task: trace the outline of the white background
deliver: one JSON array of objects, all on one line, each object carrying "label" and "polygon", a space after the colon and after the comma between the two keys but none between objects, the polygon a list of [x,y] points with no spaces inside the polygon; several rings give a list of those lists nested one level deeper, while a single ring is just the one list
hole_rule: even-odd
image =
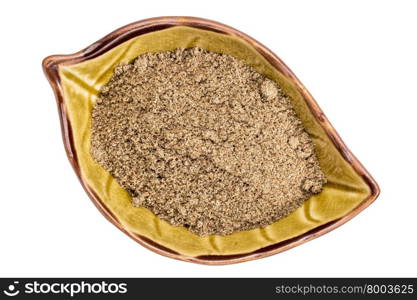
[{"label": "white background", "polygon": [[[0,276],[193,276],[417,276],[416,241],[417,217],[417,124],[417,7],[414,1],[209,1],[72,1],[64,5],[62,1],[0,1],[1,46],[0,85]],[[62,143],[58,116],[53,93],[42,72],[40,61],[49,54],[72,53],[90,44],[116,28],[140,19],[164,15],[186,15],[204,17],[222,22],[245,32],[266,45],[284,60],[310,91],[349,147],[380,184],[382,193],[375,203],[347,224],[315,240],[273,257],[229,266],[202,266],[169,259],[148,251],[123,234],[101,216],[82,189],[67,160]]]}]

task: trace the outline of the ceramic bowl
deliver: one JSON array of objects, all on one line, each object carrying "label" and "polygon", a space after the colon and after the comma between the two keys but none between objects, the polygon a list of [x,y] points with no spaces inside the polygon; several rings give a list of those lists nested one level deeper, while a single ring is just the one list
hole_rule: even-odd
[{"label": "ceramic bowl", "polygon": [[[68,55],[53,55],[44,59],[43,68],[55,94],[60,118],[63,139],[68,158],[89,197],[98,209],[108,220],[138,243],[155,252],[168,257],[196,263],[215,265],[237,263],[265,257],[282,252],[318,237],[344,224],[370,205],[377,197],[380,191],[376,182],[347,147],[311,95],[288,67],[278,57],[262,44],[242,32],[221,23],[194,17],[158,17],[133,23],[116,30],[79,52]],[[121,206],[122,199],[126,202],[128,197],[112,179],[101,170],[90,172],[84,161],[92,159],[88,157],[88,118],[93,103],[100,87],[111,75],[114,65],[124,59],[131,59],[137,51],[145,52],[150,50],[175,48],[177,45],[200,46],[212,51],[218,49],[247,61],[261,72],[282,84],[294,98],[296,110],[313,139],[320,162],[329,180],[323,192],[309,200],[297,211],[288,217],[264,229],[233,234],[227,237],[215,236],[200,238],[182,228],[176,228],[159,220],[145,209],[132,212],[127,217],[123,210],[131,212],[133,208],[129,205]],[[87,150],[83,152],[84,145]]]}]

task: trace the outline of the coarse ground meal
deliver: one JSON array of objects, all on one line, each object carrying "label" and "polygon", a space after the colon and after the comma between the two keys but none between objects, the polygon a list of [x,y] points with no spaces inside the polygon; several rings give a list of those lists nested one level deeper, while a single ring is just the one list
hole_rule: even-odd
[{"label": "coarse ground meal", "polygon": [[288,215],[314,194],[320,192],[326,179],[319,166],[312,142],[292,107],[290,99],[276,83],[265,77],[246,64],[232,56],[210,52],[197,48],[191,48],[141,55],[130,63],[118,65],[109,81],[102,88],[93,109],[92,122],[91,154],[96,161],[116,179],[118,183],[131,194],[133,206],[145,206],[162,219],[173,225],[184,226],[194,233],[203,236],[213,234],[226,235],[234,232],[266,226]]}]

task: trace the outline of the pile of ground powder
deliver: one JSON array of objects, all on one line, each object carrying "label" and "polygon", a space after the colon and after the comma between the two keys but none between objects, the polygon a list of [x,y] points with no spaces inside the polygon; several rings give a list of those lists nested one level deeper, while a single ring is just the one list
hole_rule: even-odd
[{"label": "pile of ground powder", "polygon": [[116,179],[118,183],[131,194],[133,205],[145,207],[170,224],[184,226],[198,235],[225,234],[266,226],[291,213],[313,194],[320,192],[326,180],[319,166],[312,142],[292,107],[291,101],[275,83],[232,56],[210,52],[197,48],[190,48],[158,53],[143,54],[130,63],[117,66],[111,79],[102,88],[93,109],[92,124],[91,153],[94,159]]}]

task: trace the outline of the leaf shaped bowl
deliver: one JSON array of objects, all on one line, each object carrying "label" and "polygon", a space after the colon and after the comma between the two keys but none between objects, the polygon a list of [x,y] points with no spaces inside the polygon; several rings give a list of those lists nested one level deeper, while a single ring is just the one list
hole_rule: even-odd
[{"label": "leaf shaped bowl", "polygon": [[[158,253],[175,259],[204,264],[228,264],[242,262],[269,256],[284,251],[318,237],[347,222],[372,203],[379,194],[378,185],[371,176],[345,145],[311,95],[286,65],[270,50],[249,36],[228,26],[213,21],[191,17],[158,17],[133,23],[116,30],[88,47],[74,54],[49,56],[43,60],[43,69],[54,91],[58,107],[64,144],[70,162],[83,187],[99,211],[113,224],[140,244]],[[313,140],[320,164],[328,179],[323,191],[307,200],[301,207],[286,217],[266,227],[222,236],[215,235],[200,237],[181,227],[173,226],[161,220],[145,208],[132,206],[127,192],[120,187],[111,175],[94,162],[89,153],[91,129],[91,111],[101,86],[111,77],[114,67],[121,62],[128,62],[142,53],[163,51],[196,46],[214,52],[229,54],[242,60],[264,75],[277,82],[290,96],[296,111]]]}]

